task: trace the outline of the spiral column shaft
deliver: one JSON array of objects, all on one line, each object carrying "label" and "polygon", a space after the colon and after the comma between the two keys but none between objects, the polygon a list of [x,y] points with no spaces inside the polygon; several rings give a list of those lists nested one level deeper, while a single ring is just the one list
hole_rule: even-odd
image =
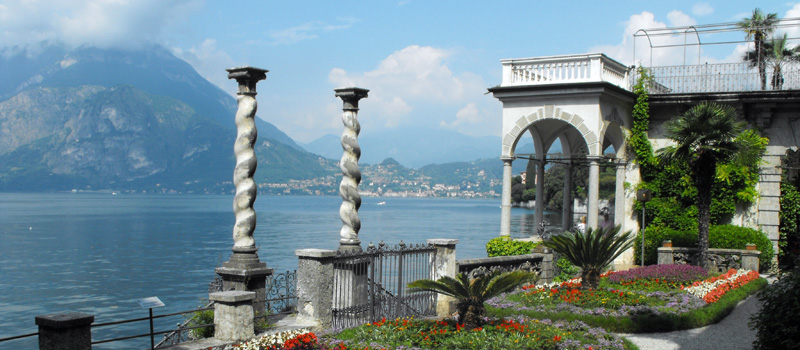
[{"label": "spiral column shaft", "polygon": [[359,100],[367,97],[369,90],[352,87],[350,88],[335,89],[336,95],[343,100],[343,111],[342,120],[345,127],[340,141],[344,152],[339,164],[343,174],[339,189],[339,193],[343,200],[339,210],[340,218],[343,224],[340,233],[340,245],[339,250],[345,251],[354,250],[361,250],[358,234],[362,225],[357,213],[361,204],[361,198],[357,191],[361,180],[361,174],[358,166],[361,150],[358,144],[358,136],[360,132],[360,125],[357,119]]},{"label": "spiral column shaft", "polygon": [[256,244],[253,235],[256,225],[256,214],[253,209],[253,205],[257,196],[257,187],[253,178],[257,165],[257,159],[255,154],[254,147],[257,137],[257,131],[254,118],[257,109],[256,94],[256,83],[266,78],[266,70],[249,67],[228,69],[230,79],[236,79],[239,85],[237,96],[238,107],[235,117],[235,121],[237,128],[237,137],[234,144],[234,150],[236,161],[233,176],[233,181],[235,188],[235,195],[233,203],[233,209],[235,216],[235,222],[233,230],[234,250],[238,248],[255,248]]}]

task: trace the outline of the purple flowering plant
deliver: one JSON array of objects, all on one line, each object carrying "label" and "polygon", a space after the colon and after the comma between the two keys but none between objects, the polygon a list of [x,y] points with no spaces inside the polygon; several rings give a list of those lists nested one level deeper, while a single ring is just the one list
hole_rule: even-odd
[{"label": "purple flowering plant", "polygon": [[679,289],[683,285],[689,285],[697,281],[702,281],[710,276],[702,267],[689,265],[650,265],[648,266],[613,273],[606,280],[610,287],[650,291]]}]

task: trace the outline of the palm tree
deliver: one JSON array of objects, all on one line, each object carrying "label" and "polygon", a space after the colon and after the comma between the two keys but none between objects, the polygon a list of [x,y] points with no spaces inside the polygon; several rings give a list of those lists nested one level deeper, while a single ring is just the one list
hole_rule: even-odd
[{"label": "palm tree", "polygon": [[594,229],[590,227],[585,234],[580,232],[569,232],[551,238],[543,242],[544,245],[561,254],[574,265],[582,269],[581,276],[582,280],[581,289],[596,289],[599,283],[601,273],[607,267],[621,254],[626,250],[632,247],[633,243],[631,230],[618,236],[621,226],[617,225],[613,228],[604,228]]},{"label": "palm tree", "polygon": [[737,23],[738,27],[745,31],[747,40],[753,40],[755,46],[754,50],[756,54],[756,63],[761,81],[761,89],[766,90],[766,59],[767,53],[764,45],[767,38],[773,31],[777,20],[777,13],[770,13],[765,16],[759,8],[754,8],[751,18],[745,18],[741,21]]},{"label": "palm tree", "polygon": [[470,280],[465,274],[461,273],[454,278],[445,276],[435,281],[428,279],[421,279],[408,284],[409,292],[428,291],[456,298],[456,307],[459,315],[457,323],[464,324],[467,329],[472,329],[481,325],[486,312],[484,302],[489,299],[513,289],[525,283],[534,282],[539,278],[537,274],[521,270],[492,274]]},{"label": "palm tree", "polygon": [[706,102],[693,107],[677,118],[665,124],[666,136],[676,142],[676,145],[659,150],[659,156],[664,164],[680,161],[688,164],[691,171],[691,177],[697,190],[696,206],[698,210],[699,258],[699,265],[707,268],[707,255],[709,246],[708,237],[710,222],[711,190],[717,171],[717,163],[730,162],[737,165],[750,165],[759,163],[763,150],[754,144],[761,138],[755,133],[743,133],[745,126],[744,122],[736,122],[736,112],[732,107]]},{"label": "palm tree", "polygon": [[[787,36],[785,33],[782,38],[776,39],[772,39],[764,44],[764,49],[766,53],[766,64],[773,68],[773,73],[770,86],[774,90],[781,90],[784,81],[782,71],[783,66],[790,60],[796,60],[798,56],[797,48],[787,48]],[[749,66],[754,67],[758,66],[759,59],[758,52],[754,49],[745,53],[743,60],[749,63]]]}]

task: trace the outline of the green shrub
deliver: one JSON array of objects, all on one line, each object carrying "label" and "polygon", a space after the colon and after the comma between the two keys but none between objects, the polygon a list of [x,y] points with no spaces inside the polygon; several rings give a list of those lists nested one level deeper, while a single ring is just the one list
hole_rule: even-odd
[{"label": "green shrub", "polygon": [[[676,199],[672,197],[666,198],[654,198],[646,204],[645,219],[645,223],[648,227],[653,226],[662,226],[681,231],[688,231],[697,228],[697,208],[692,205],[687,208]],[[641,215],[641,203],[637,203],[637,215]]]},{"label": "green shrub", "polygon": [[530,254],[532,249],[534,249],[540,242],[522,241],[514,240],[507,236],[502,236],[491,239],[486,245],[487,257],[504,256],[509,256]]},{"label": "green shrub", "polygon": [[781,183],[780,209],[779,218],[780,224],[779,229],[780,235],[779,246],[780,250],[778,258],[782,269],[790,269],[795,267],[795,261],[800,255],[800,191],[798,191],[797,184],[786,178]]},{"label": "green shrub", "polygon": [[[754,243],[761,252],[759,257],[760,271],[766,271],[771,267],[774,252],[771,240],[762,232],[754,229],[731,225],[714,225],[710,227],[709,238],[709,248],[745,249],[747,243]],[[657,264],[657,248],[661,247],[663,240],[671,240],[674,247],[696,247],[698,243],[698,236],[696,226],[691,230],[680,231],[667,227],[657,227],[649,226],[645,232],[645,265]],[[634,247],[635,261],[641,262],[641,235],[637,235]]]},{"label": "green shrub", "polygon": [[[662,246],[662,242],[670,239],[675,247],[695,247],[698,242],[698,237],[695,226],[694,232],[690,230],[680,231],[669,227],[659,226],[648,226],[645,231],[645,265],[653,265],[657,263],[657,248]],[[634,261],[641,264],[641,256],[642,238],[640,233],[635,239],[634,248]]]},{"label": "green shrub", "polygon": [[214,336],[215,329],[213,325],[214,323],[214,309],[205,310],[197,311],[193,313],[188,324],[191,327],[212,324],[208,327],[197,328],[190,330],[191,334],[197,339],[205,338],[209,338]]},{"label": "green shrub", "polygon": [[739,249],[745,249],[747,243],[752,243],[756,244],[757,248],[761,253],[759,257],[760,271],[768,271],[772,265],[772,261],[774,253],[772,241],[762,232],[751,228],[747,228],[733,225],[717,225],[711,227],[709,233],[709,247],[714,248]]},{"label": "green shrub", "polygon": [[580,272],[580,268],[574,265],[567,259],[557,254],[558,258],[556,260],[556,266],[559,273],[554,277],[553,282],[564,282],[569,280],[577,276]]},{"label": "green shrub", "polygon": [[800,349],[800,342],[796,341],[800,338],[800,323],[796,322],[797,315],[800,314],[800,270],[794,269],[791,273],[783,276],[775,283],[762,290],[757,297],[762,303],[760,310],[751,318],[749,326],[757,332],[756,340],[753,348],[757,350],[776,349]]}]

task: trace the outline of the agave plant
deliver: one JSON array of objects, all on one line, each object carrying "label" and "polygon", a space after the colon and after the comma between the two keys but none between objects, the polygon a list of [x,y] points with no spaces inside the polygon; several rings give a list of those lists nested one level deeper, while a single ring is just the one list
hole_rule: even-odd
[{"label": "agave plant", "polygon": [[596,289],[600,279],[601,272],[612,263],[615,258],[631,247],[633,243],[631,231],[619,235],[620,225],[613,228],[587,229],[586,233],[570,232],[553,237],[543,242],[544,245],[561,254],[574,265],[581,267],[582,289]]},{"label": "agave plant", "polygon": [[442,277],[437,280],[421,279],[408,284],[411,292],[426,291],[433,292],[455,298],[458,315],[458,323],[464,324],[467,329],[472,329],[481,325],[486,312],[485,301],[505,292],[509,291],[525,283],[533,282],[537,279],[538,275],[527,271],[517,270],[509,272],[497,273],[473,279],[469,279],[465,274],[461,273],[454,278],[447,276]]}]

